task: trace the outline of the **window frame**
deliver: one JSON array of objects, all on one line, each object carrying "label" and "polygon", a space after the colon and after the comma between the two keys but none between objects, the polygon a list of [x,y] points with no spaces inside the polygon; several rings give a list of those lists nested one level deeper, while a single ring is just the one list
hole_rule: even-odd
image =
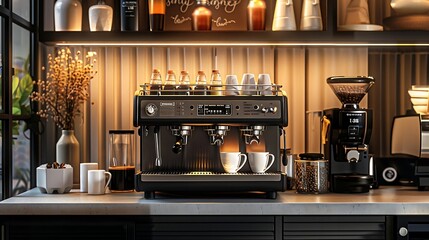
[{"label": "window frame", "polygon": [[[12,53],[13,43],[12,35],[13,23],[30,32],[30,74],[33,79],[37,79],[38,73],[37,61],[38,57],[38,42],[39,37],[38,32],[39,27],[38,10],[38,0],[34,1],[30,1],[30,22],[13,12],[13,0],[4,0],[2,5],[0,5],[0,16],[3,18],[1,31],[4,37],[1,46],[3,71],[2,82],[2,105],[3,111],[0,115],[0,121],[2,125],[2,154],[1,158],[2,164],[1,172],[2,176],[2,199],[6,199],[13,196],[13,153],[12,149],[13,141],[13,135],[12,131],[13,121],[22,121],[33,122],[38,119],[34,117],[34,109],[38,106],[31,102],[32,115],[12,115],[12,85],[10,80],[13,74],[13,57]],[[31,188],[35,187],[36,181],[36,167],[40,163],[39,148],[40,137],[35,135],[34,131],[30,131],[30,178]]]}]

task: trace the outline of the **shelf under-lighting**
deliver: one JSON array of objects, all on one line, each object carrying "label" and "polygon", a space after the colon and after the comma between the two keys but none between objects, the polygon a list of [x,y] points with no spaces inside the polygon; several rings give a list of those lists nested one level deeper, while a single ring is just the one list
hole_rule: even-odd
[{"label": "shelf under-lighting", "polygon": [[178,43],[171,42],[167,43],[151,42],[138,42],[134,43],[126,42],[58,42],[53,45],[60,46],[291,46],[291,47],[295,46],[299,47],[299,46],[332,47],[351,47],[355,46],[362,47],[428,47],[429,43],[301,43],[297,42],[291,43],[253,43],[255,42],[247,43],[204,43],[182,42],[176,42]]}]

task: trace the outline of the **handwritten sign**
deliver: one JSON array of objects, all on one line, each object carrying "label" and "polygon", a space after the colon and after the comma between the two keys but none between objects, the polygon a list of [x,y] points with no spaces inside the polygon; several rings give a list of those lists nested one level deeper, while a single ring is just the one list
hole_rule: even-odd
[{"label": "handwritten sign", "polygon": [[[212,30],[228,31],[247,30],[247,8],[248,0],[207,0],[207,7],[212,11]],[[197,0],[166,0],[165,30],[168,31],[192,31],[192,13],[197,6]]]}]

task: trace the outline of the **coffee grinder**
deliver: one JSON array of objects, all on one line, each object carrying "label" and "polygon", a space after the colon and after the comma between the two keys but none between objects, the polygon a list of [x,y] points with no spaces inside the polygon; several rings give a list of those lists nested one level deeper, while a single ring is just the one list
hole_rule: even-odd
[{"label": "coffee grinder", "polygon": [[371,184],[373,183],[373,178],[370,174],[370,157],[368,153],[368,142],[369,144],[372,128],[372,110],[358,107],[360,102],[374,83],[373,77],[358,77],[331,77],[327,79],[327,82],[342,104],[342,108],[325,109],[323,113],[322,142],[324,146],[325,159],[329,160],[330,188],[331,192],[346,193],[359,193],[368,192]]}]

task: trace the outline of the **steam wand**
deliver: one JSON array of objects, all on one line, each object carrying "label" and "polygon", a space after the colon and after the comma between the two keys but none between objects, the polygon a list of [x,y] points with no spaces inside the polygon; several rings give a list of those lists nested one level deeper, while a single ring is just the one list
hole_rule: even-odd
[{"label": "steam wand", "polygon": [[155,126],[154,130],[155,144],[156,159],[155,160],[155,166],[160,167],[162,163],[161,152],[161,145],[159,131],[160,130],[159,126]]}]

